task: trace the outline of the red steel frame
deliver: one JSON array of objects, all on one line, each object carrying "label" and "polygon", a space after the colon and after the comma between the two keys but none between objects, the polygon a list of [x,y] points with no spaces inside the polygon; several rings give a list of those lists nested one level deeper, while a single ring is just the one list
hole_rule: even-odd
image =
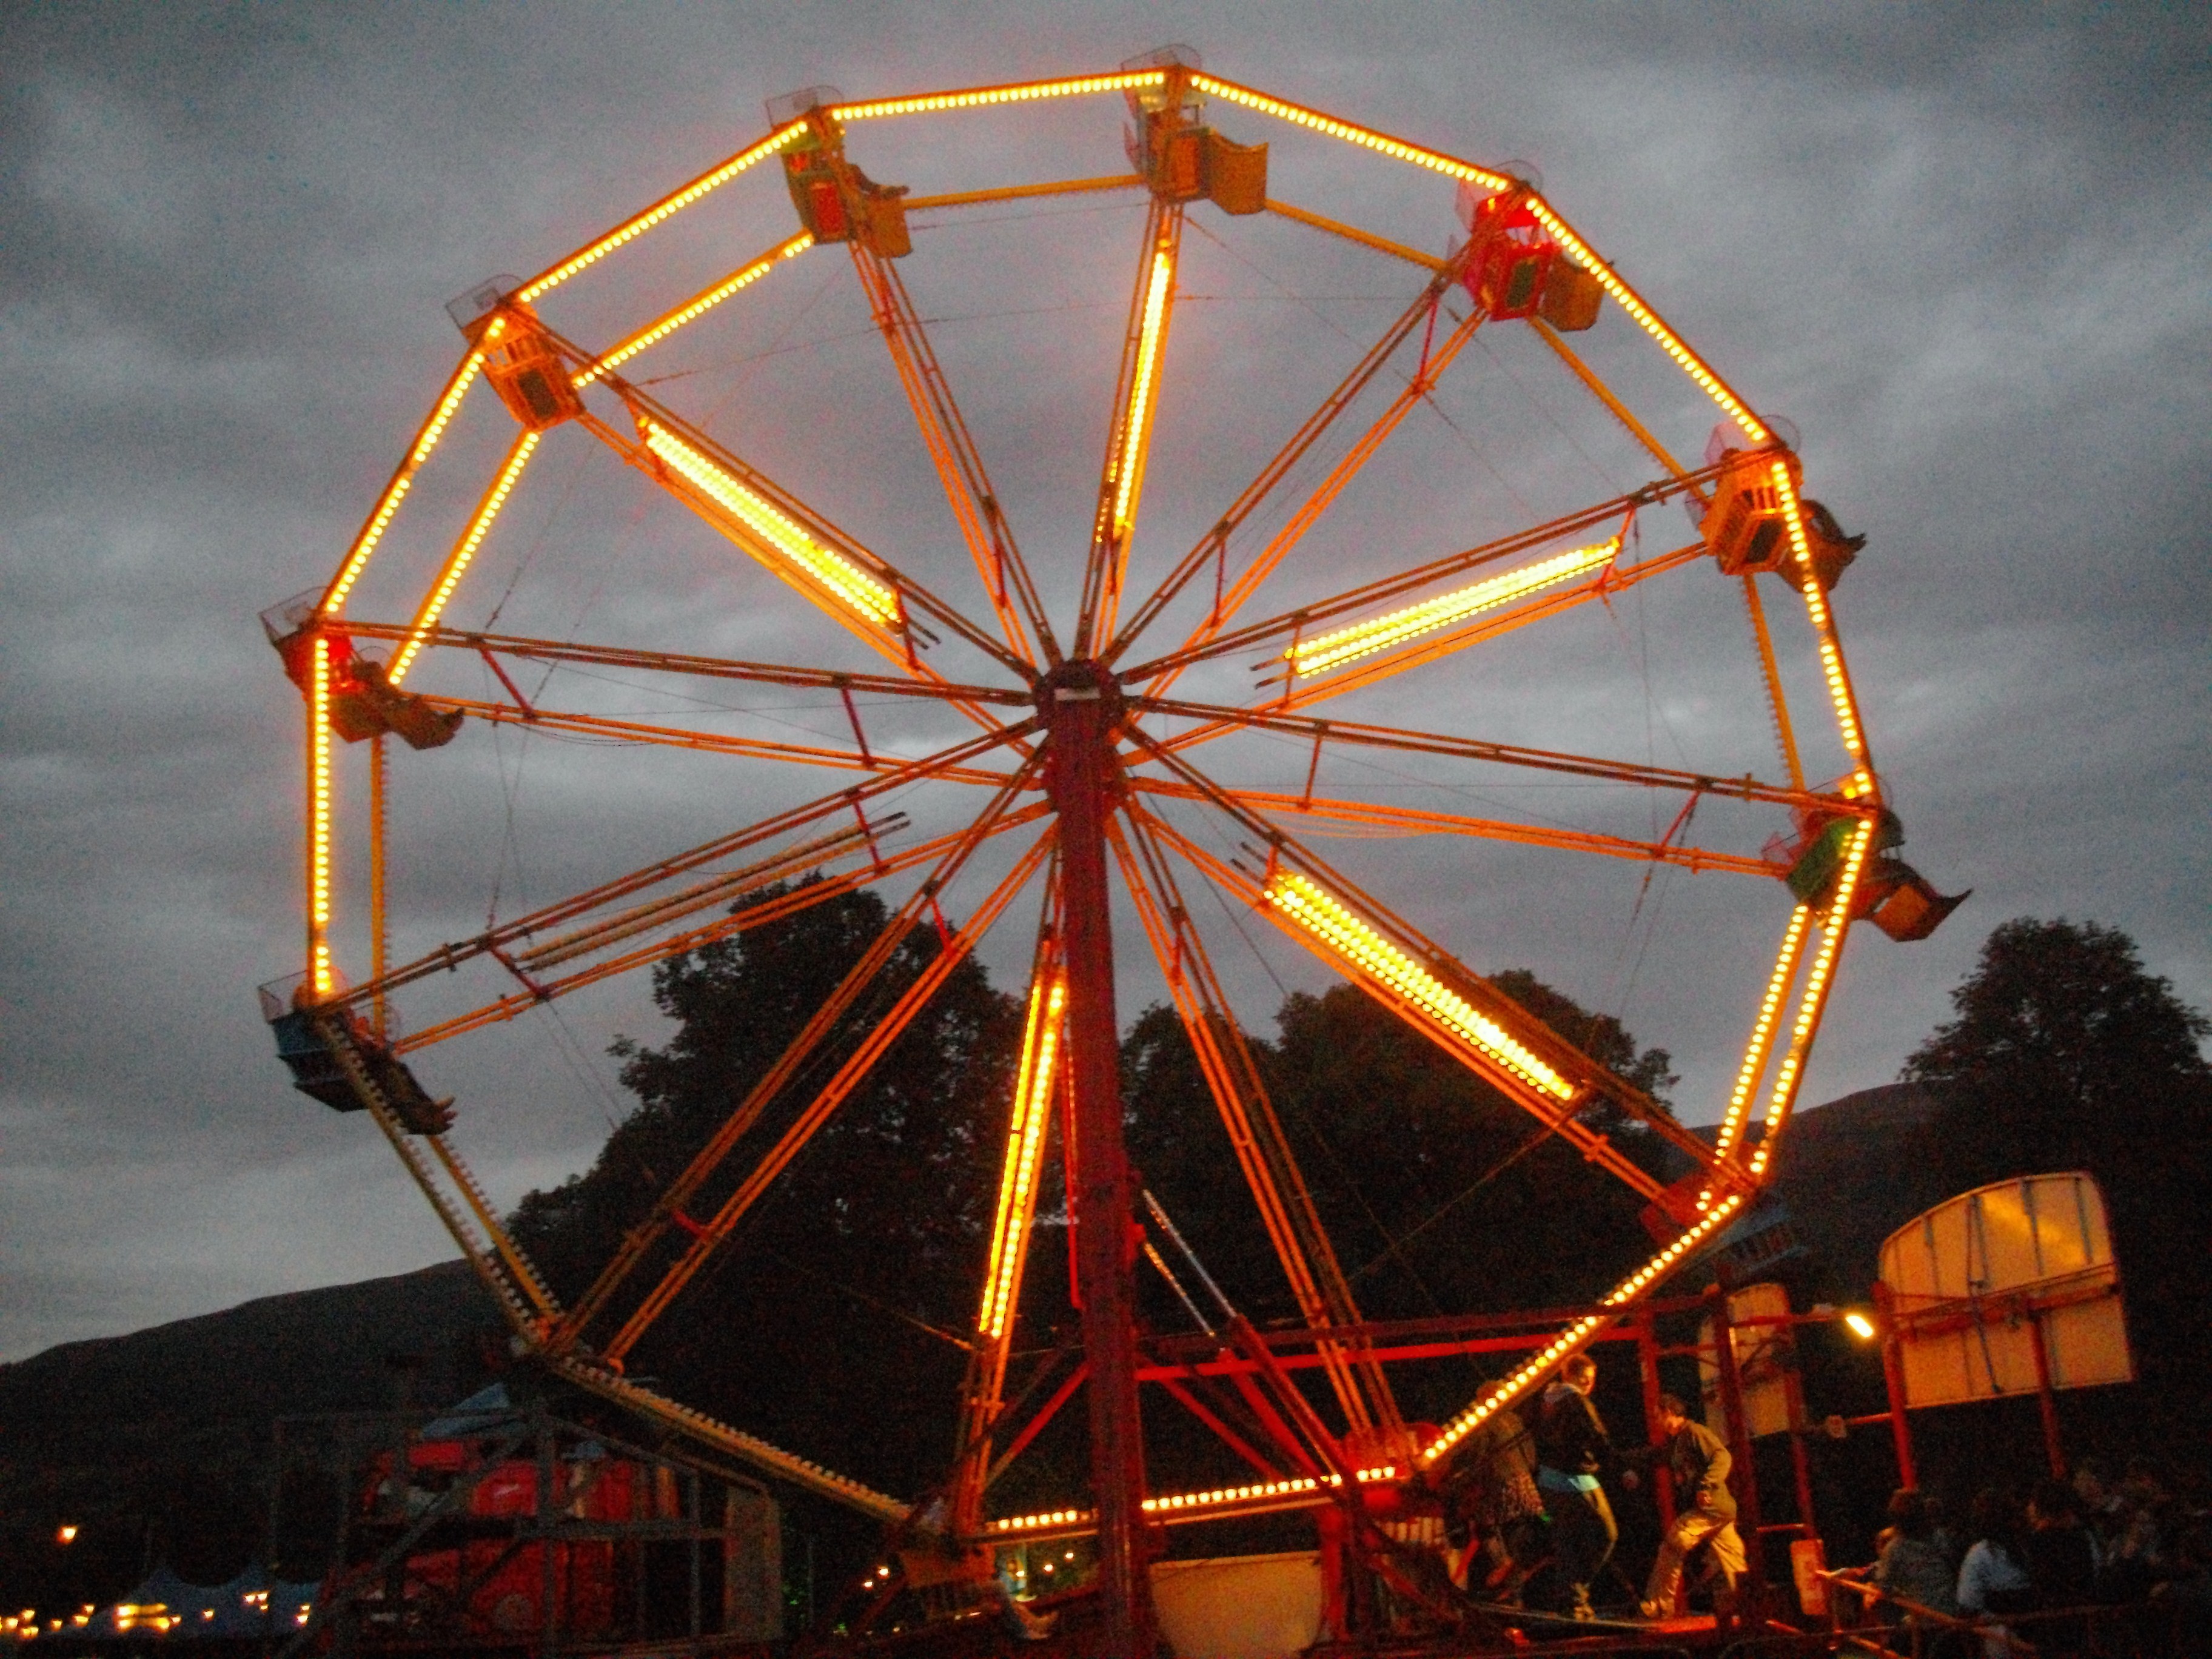
[{"label": "red steel frame", "polygon": [[[1522,198],[1564,258],[1586,271],[1772,466],[1795,552],[1811,567],[1794,472],[1766,426],[1531,186],[1511,177],[1170,62],[1106,75],[816,106],[499,301],[471,343],[304,628],[307,710],[307,969],[301,994],[366,1103],[526,1347],[586,1387],[813,1490],[902,1526],[922,1508],[876,1492],[627,1380],[623,1359],[900,1032],[1039,872],[1048,872],[1014,1126],[950,1490],[956,1533],[971,1541],[1096,1533],[1109,1652],[1151,1651],[1148,1525],[1297,1505],[1335,1504],[1368,1533],[1353,1488],[1426,1468],[1490,1413],[1527,1395],[1563,1358],[1592,1341],[1640,1333],[1655,1288],[1715,1238],[1767,1177],[1831,986],[1881,803],[1832,616],[1817,586],[1802,589],[1847,775],[1808,787],[1767,619],[1750,577],[1746,597],[1788,781],[1723,777],[1302,714],[1313,703],[1437,660],[1695,562],[1702,543],[1625,564],[1622,541],[1643,507],[1693,495],[1700,501],[1722,469],[1686,470],[1554,331],[1529,323],[1575,379],[1606,405],[1666,475],[1630,494],[1258,622],[1237,617],[1489,320],[1480,305],[1440,329],[1438,310],[1476,257],[1473,244],[1444,260],[1281,201],[1278,216],[1424,268],[1419,294],[1214,523],[1124,617],[1121,605],[1158,401],[1170,373],[1177,265],[1187,201],[1162,186],[1152,201],[1073,627],[1062,643],[894,258],[876,230],[812,223],[594,356],[538,317],[537,302],[753,167],[802,152],[827,171],[839,210],[866,227],[882,194],[843,158],[848,127],[884,118],[1117,93],[1188,125],[1204,97],[1491,192]],[[1315,795],[1323,747],[1368,746],[1712,797],[1858,822],[1833,890],[1793,910],[1717,1145],[1686,1131],[1332,869],[1284,827],[1320,822],[1443,833],[1771,878],[1787,867],[1763,856]],[[1672,1218],[1675,1236],[1591,1309],[1534,1319],[1534,1331],[1477,1338],[1462,1321],[1447,1339],[1362,1321],[1187,908],[1175,866],[1246,902]],[[390,1042],[404,1054],[514,1018],[568,992],[918,870],[926,873],[844,981],[572,1307],[560,1307],[445,1135],[415,1133],[398,1120],[346,1022],[371,1012],[379,1041],[390,999],[480,957],[495,962],[521,988]],[[380,644],[393,687],[418,658],[474,657],[491,668],[511,702],[418,694],[424,705],[487,722],[855,772],[860,781],[392,968],[385,962],[384,742],[376,741],[370,810],[372,975],[349,988],[334,967],[336,698],[342,650]],[[570,377],[570,419],[877,652],[886,668],[795,667],[456,629],[444,615],[544,432],[520,434],[405,624],[352,618],[345,607],[420,471],[479,378],[500,372],[494,346],[526,333]],[[617,372],[619,367],[804,254],[842,238],[994,612],[982,626]],[[1232,1321],[1236,1358],[1147,1358],[1135,1317],[1133,1264],[1142,1239],[1122,1141],[1113,871],[1133,901],[1308,1325],[1296,1356]],[[517,688],[508,662],[835,691],[851,721],[854,745],[802,744],[534,706]],[[1052,1104],[1063,1105],[1083,1349],[1079,1365],[1022,1427],[1009,1421],[1002,1391],[1024,1252]],[[934,926],[944,943],[711,1218],[685,1208],[918,928]],[[1081,1387],[1088,1398],[1095,1508],[987,1520],[989,1482]],[[1157,1382],[1213,1429],[1263,1477],[1213,1493],[1159,1494],[1146,1481],[1139,1384]],[[1418,1443],[1391,1396],[1387,1362],[1477,1350],[1529,1354],[1437,1436]],[[1335,625],[1502,565],[1498,603],[1474,592],[1456,619],[1302,675],[1302,645]],[[1295,794],[1219,785],[1194,763],[1215,739],[1259,731],[1311,744],[1305,788]],[[921,699],[961,712],[981,730],[920,760],[871,744],[854,697]],[[1663,1188],[1581,1121],[1605,1097],[1632,1113],[1699,1167],[1694,1193]],[[885,850],[905,820],[869,803],[927,781],[988,791],[964,829]],[[1231,544],[1378,384],[1396,385],[1256,552]],[[1245,706],[1172,699],[1190,666],[1240,653],[1273,663]],[[1145,187],[1139,174],[1019,185],[909,199],[908,210]],[[998,837],[1031,827],[956,930],[941,904],[951,886]],[[1136,662],[1135,645],[1191,589],[1212,597],[1181,643]],[[1168,802],[1244,836],[1247,855],[1228,860],[1179,830],[1158,810]],[[1333,1431],[1285,1379],[1317,1365],[1334,1389],[1346,1428]],[[1257,1447],[1198,1392],[1226,1379],[1267,1433]],[[1583,556],[1515,586],[1516,559],[1584,543]],[[991,672],[947,678],[925,654],[947,642],[966,647]],[[714,921],[699,921],[803,869],[823,873]],[[658,1247],[689,1237],[641,1296],[628,1291]],[[1354,1468],[1351,1438],[1395,1449]]]}]

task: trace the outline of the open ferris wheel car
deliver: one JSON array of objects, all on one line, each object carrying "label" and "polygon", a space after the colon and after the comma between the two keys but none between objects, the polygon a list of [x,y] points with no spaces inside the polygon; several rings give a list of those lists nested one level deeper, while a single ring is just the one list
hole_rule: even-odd
[{"label": "open ferris wheel car", "polygon": [[[307,966],[265,1000],[301,1089],[374,1117],[533,1354],[573,1381],[887,1522],[914,1506],[630,1381],[623,1362],[952,970],[1000,927],[1024,940],[1027,1019],[975,1310],[960,1446],[931,1523],[966,1545],[1096,1531],[1108,1595],[1127,1601],[1141,1527],[1339,1501],[1426,1469],[1723,1235],[1769,1178],[1853,920],[1923,938],[1954,905],[1899,860],[1830,598],[1858,544],[1805,490],[1795,448],[1529,181],[1220,79],[1174,51],[1107,75],[866,100],[819,88],[773,104],[768,134],[532,278],[495,278],[454,304],[461,357],[328,584],[265,619],[307,708]],[[1386,1348],[1343,1336],[1363,1316],[1294,1169],[1235,1013],[1243,981],[1203,918],[1225,915],[1387,1009],[1613,1177],[1658,1235],[1656,1251],[1439,1425],[1407,1423]],[[456,1149],[477,1103],[431,1092],[470,1046],[511,1041],[541,1010],[635,986],[654,965],[865,886],[888,907],[886,932],[580,1296],[556,1297]],[[1218,1491],[1156,1490],[1145,1475],[1127,1236],[1137,1200],[1121,1143],[1116,993],[1163,992],[1183,1018],[1337,1412],[1284,1407],[1310,1472]],[[1073,1152],[1094,1492],[1029,1516],[988,1512],[1029,1240],[1055,1132]],[[1655,1018],[1725,1008],[1742,1042],[1692,1089],[1708,1136],[1556,1033],[1481,972],[1528,958],[1594,1001],[1621,991],[1622,914],[1641,927],[1659,880],[1685,970],[1642,991]],[[939,933],[935,961],[826,1080],[809,1058],[905,937]],[[453,870],[508,870],[519,799],[539,816],[545,855],[482,916]],[[744,1130],[784,1095],[790,1127],[747,1171],[725,1166]],[[1626,1121],[1669,1146],[1681,1176],[1656,1177],[1601,1127]],[[566,744],[545,784],[525,793],[505,757]]]}]

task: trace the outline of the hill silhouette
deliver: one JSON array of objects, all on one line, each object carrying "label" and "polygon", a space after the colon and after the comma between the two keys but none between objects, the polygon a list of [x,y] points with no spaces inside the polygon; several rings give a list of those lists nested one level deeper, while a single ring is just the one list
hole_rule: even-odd
[{"label": "hill silhouette", "polygon": [[[82,1528],[63,1593],[73,1600],[112,1597],[158,1557],[205,1583],[229,1577],[258,1547],[273,1423],[282,1415],[390,1408],[406,1388],[420,1405],[446,1404],[478,1387],[498,1358],[503,1335],[495,1310],[465,1266],[457,1261],[409,1273],[264,1298],[117,1337],[69,1343],[0,1368],[0,1488],[14,1495],[0,1542],[0,1583],[50,1578],[52,1528],[66,1518]],[[1864,1091],[1797,1115],[1780,1161],[1777,1188],[1812,1249],[1811,1281],[1823,1294],[1856,1298],[1872,1279],[1876,1249],[1889,1231],[1943,1196],[1924,1145],[1936,1110],[1923,1086],[1899,1084]]]}]

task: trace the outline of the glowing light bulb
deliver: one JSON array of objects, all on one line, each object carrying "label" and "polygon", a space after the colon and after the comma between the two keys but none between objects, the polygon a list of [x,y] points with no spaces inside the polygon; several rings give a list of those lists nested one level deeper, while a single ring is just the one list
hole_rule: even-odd
[{"label": "glowing light bulb", "polygon": [[1486,1059],[1533,1087],[1564,1103],[1576,1098],[1576,1087],[1433,974],[1381,935],[1336,897],[1303,875],[1287,872],[1278,876],[1263,890],[1263,898],[1274,909],[1363,975],[1378,982],[1423,1013],[1452,1038],[1479,1051]]},{"label": "glowing light bulb", "polygon": [[1611,562],[1619,553],[1622,540],[1617,536],[1604,544],[1577,549],[1394,611],[1300,641],[1282,653],[1300,676],[1312,676],[1419,637]]},{"label": "glowing light bulb", "polygon": [[647,422],[642,428],[646,446],[672,470],[721,507],[746,531],[748,545],[771,562],[781,562],[858,618],[880,629],[894,629],[901,615],[897,593],[845,556],[815,541],[796,521],[696,448],[662,427]]}]

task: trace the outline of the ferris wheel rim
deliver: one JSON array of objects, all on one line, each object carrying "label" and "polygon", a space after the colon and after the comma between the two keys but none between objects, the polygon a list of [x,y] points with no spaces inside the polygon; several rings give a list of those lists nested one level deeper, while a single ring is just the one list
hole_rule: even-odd
[{"label": "ferris wheel rim", "polygon": [[[1850,917],[1850,901],[1868,854],[1881,803],[1867,758],[1855,702],[1831,618],[1817,583],[1806,582],[1804,592],[1843,738],[1856,769],[1840,784],[1821,790],[1806,789],[1800,779],[1793,788],[1756,782],[1678,775],[1662,784],[1657,769],[1645,769],[1653,774],[1652,787],[1684,787],[1684,777],[1692,780],[1686,787],[1769,804],[1823,810],[1857,821],[1834,894],[1824,905],[1798,904],[1792,917],[1722,1131],[1718,1150],[1709,1166],[1711,1188],[1699,1194],[1695,1214],[1686,1218],[1680,1237],[1606,1299],[1606,1306],[1625,1305],[1665,1276],[1662,1267],[1689,1258],[1699,1244],[1711,1240],[1762,1185],[1792,1098],[1786,1087],[1801,1075],[1802,1055],[1815,1029]],[[983,734],[941,754],[973,750],[976,744],[1016,750],[1018,763],[1012,773],[977,773],[963,776],[949,768],[927,769],[930,762],[914,762],[907,769],[914,778],[946,777],[992,788],[995,802],[1003,803],[1024,788],[1036,793],[1041,750],[1029,740],[1040,736],[1049,723],[1050,702],[1065,687],[1055,690],[1051,664],[1059,657],[1042,612],[1018,597],[996,605],[1007,642],[1002,649],[980,623],[864,550],[806,510],[802,536],[819,534],[830,538],[819,544],[850,567],[842,577],[816,574],[813,587],[847,586],[836,593],[852,611],[854,593],[868,594],[861,584],[872,580],[893,596],[881,603],[874,636],[852,626],[850,617],[840,614],[820,594],[798,580],[792,584],[908,672],[864,676],[832,670],[694,659],[698,671],[742,678],[747,672],[815,678],[811,684],[836,685],[851,709],[850,688],[857,683],[882,696],[931,698],[966,708],[983,727]],[[316,668],[318,688],[326,687],[325,638],[379,640],[398,645],[391,681],[396,687],[414,656],[425,648],[448,648],[481,653],[495,668],[494,655],[530,655],[530,648],[508,637],[447,627],[441,618],[472,553],[526,466],[538,435],[533,430],[516,438],[465,534],[416,617],[410,624],[352,622],[344,616],[344,606],[398,511],[417,471],[430,457],[472,385],[485,372],[486,348],[474,342],[443,390],[316,608]],[[1739,425],[1755,453],[1772,453],[1773,485],[1786,502],[1787,531],[1805,556],[1803,512],[1797,496],[1793,459],[1773,442],[1763,424],[1722,380],[1680,341],[1536,191],[1510,174],[1476,167],[1237,84],[1193,72],[1187,77],[1190,86],[1251,110],[1274,116],[1328,137],[1344,139],[1389,159],[1513,194],[1564,246],[1571,249],[1639,326]],[[1119,581],[1100,560],[1099,547],[1111,542],[1111,534],[1096,541],[1076,635],[1078,662],[1095,660],[1118,686],[1146,682],[1142,692],[1127,698],[1135,716],[1155,714],[1212,720],[1224,726],[1267,721],[1304,720],[1306,730],[1321,728],[1334,741],[1357,740],[1358,722],[1311,720],[1293,707],[1290,693],[1274,709],[1265,702],[1240,708],[1165,696],[1174,675],[1190,664],[1233,653],[1278,636],[1291,628],[1282,617],[1224,633],[1239,604],[1255,592],[1274,566],[1255,565],[1231,596],[1226,612],[1218,600],[1207,626],[1194,633],[1183,646],[1115,675],[1112,665],[1163,611],[1149,597],[1131,626],[1117,633],[1113,627],[1112,610],[1103,597],[1110,588],[1118,597]],[[544,329],[575,367],[576,390],[590,385],[612,391],[629,409],[642,434],[632,447],[652,449],[654,431],[686,434],[672,441],[690,443],[693,437],[706,439],[673,412],[614,371],[620,365],[818,244],[811,233],[786,239],[691,299],[680,303],[596,357]],[[541,273],[510,297],[525,306],[598,264],[598,262],[739,173],[799,144],[817,112],[808,112]],[[823,106],[819,112],[836,121],[994,106],[1010,103],[1159,85],[1167,70],[1139,70],[1061,82],[1034,82]],[[1021,687],[971,685],[942,679],[916,679],[924,672],[915,650],[913,617],[925,613],[1005,669],[1024,678]],[[1287,854],[1307,873],[1300,878],[1332,890],[1339,902],[1350,902],[1372,917],[1382,908],[1327,862],[1262,816],[1261,808],[1216,787],[1217,805],[1226,803],[1246,826],[1267,825],[1261,831],[1270,850],[1268,869],[1275,869],[1274,854]],[[1179,852],[1186,863],[1202,879],[1214,876],[1224,867],[1217,862],[1210,876],[1194,844],[1133,797],[1127,816],[1130,844],[1115,848],[1133,896],[1145,883],[1146,846]],[[1419,1454],[1424,1462],[1433,1462],[1486,1416],[1525,1393],[1526,1382],[1572,1350],[1595,1326],[1575,1325],[1514,1374],[1508,1387],[1445,1425],[1443,1434]],[[1769,1109],[1768,1130],[1754,1149],[1743,1144],[1751,1088],[1765,1076],[1772,1040],[1782,1034],[1784,992],[1796,984],[1803,951],[1813,951],[1788,1054],[1780,1061],[1783,1081],[1777,1085]],[[1148,327],[1155,347],[1165,338],[1164,319],[1171,310],[1172,257],[1158,229],[1148,230],[1148,246],[1153,250],[1132,303],[1131,340],[1141,347]],[[1635,428],[1670,476],[1637,493],[1649,502],[1711,485],[1723,470],[1720,464],[1687,473],[1638,427]],[[586,718],[526,706],[519,711],[498,705],[470,706],[465,700],[434,697],[429,701],[441,713],[455,710],[488,719],[511,718],[539,725]],[[856,714],[854,726],[859,746],[854,751],[815,749],[812,763],[853,767],[882,775],[900,776],[901,763],[884,757],[871,757]],[[1188,744],[1179,738],[1167,744],[1148,738],[1133,725],[1129,728],[1136,746],[1188,782],[1191,776],[1201,776],[1179,752]],[[1052,842],[1049,823],[1021,861],[1026,867],[1021,882],[995,907],[994,920],[1038,872]],[[314,720],[321,752],[311,757],[311,771],[326,778],[329,763],[326,708],[318,708]],[[807,744],[745,750],[755,758],[802,762]],[[1194,563],[1205,544],[1174,568],[1160,593],[1193,580]],[[563,1370],[580,1375],[591,1364],[573,1347],[554,1352]],[[328,837],[326,787],[318,786],[314,817],[320,825],[310,834]],[[1116,416],[1117,443],[1143,425],[1134,414]],[[427,1137],[448,1171],[460,1170],[439,1136]],[[1742,860],[1741,872],[1774,875],[1773,861]],[[1247,896],[1264,908],[1270,903],[1267,882],[1247,886]],[[331,1001],[331,1006],[358,1004],[372,994],[368,987]],[[647,727],[621,734],[602,720],[595,728],[609,735],[629,735],[647,742]],[[1042,1527],[1064,1528],[1078,1517],[1057,1511]],[[1153,923],[1167,914],[1158,908],[1158,891],[1149,891],[1154,908],[1146,912],[1144,900],[1138,902]],[[713,455],[693,455],[709,477],[720,464]],[[743,493],[757,489],[751,477],[726,472]],[[477,1216],[499,1241],[495,1218],[481,1205]],[[1683,562],[1704,549],[1698,544],[1666,556]],[[1042,802],[1027,817],[1014,813],[1020,823],[1033,822],[1048,815]],[[991,1523],[996,1536],[1022,1530],[1011,1521]],[[1163,1509],[1203,1510],[1212,1506],[1163,1500]],[[574,643],[536,641],[542,649],[580,651]],[[985,712],[993,708],[1026,708],[1024,719]],[[1407,593],[1422,586],[1406,573],[1395,579]],[[1132,475],[1125,471],[1115,479],[1126,504]],[[1354,600],[1340,595],[1336,603],[1343,615],[1358,608]],[[1025,641],[1034,641],[1048,661],[1025,653]],[[1134,793],[1164,793],[1132,779]],[[1637,856],[1630,842],[1613,849],[1618,856]],[[423,1045],[420,1039],[396,1046],[398,1053]],[[1449,261],[1431,265],[1432,274],[1441,277]],[[1310,779],[1302,810],[1312,811]],[[1548,330],[1541,330],[1556,349],[1565,349]],[[1073,181],[1088,188],[1119,181]],[[1760,1059],[1757,1078],[1750,1077],[1754,1052]],[[1044,969],[1033,969],[1031,996]],[[327,886],[322,899],[310,899],[327,911]],[[1026,609],[1032,613],[1024,623],[1018,615]],[[1140,404],[1144,387],[1139,382],[1135,401]],[[1381,251],[1410,251],[1390,244]],[[1595,757],[1567,757],[1596,764]],[[1442,957],[1440,947],[1431,947],[1432,957]],[[1715,854],[1704,854],[1711,861],[1723,857]],[[465,1187],[472,1178],[457,1175]],[[1348,228],[1318,226],[1336,232]],[[1135,457],[1140,477],[1142,456]],[[974,827],[980,830],[989,811]],[[1318,757],[1322,736],[1315,737]],[[1381,239],[1362,238],[1377,246]],[[608,1368],[618,1378],[619,1367]]]}]

